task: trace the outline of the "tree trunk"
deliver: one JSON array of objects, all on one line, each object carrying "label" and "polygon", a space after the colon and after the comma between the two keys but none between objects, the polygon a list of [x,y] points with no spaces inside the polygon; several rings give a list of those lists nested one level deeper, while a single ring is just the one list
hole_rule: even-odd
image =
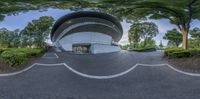
[{"label": "tree trunk", "polygon": [[179,44],[177,42],[175,43],[177,48],[179,47]]},{"label": "tree trunk", "polygon": [[188,33],[187,29],[184,28],[181,30],[182,34],[182,47],[183,49],[187,49],[188,47]]},{"label": "tree trunk", "polygon": [[146,48],[147,42],[147,37],[145,37],[144,42],[144,46],[143,44],[144,48]]}]

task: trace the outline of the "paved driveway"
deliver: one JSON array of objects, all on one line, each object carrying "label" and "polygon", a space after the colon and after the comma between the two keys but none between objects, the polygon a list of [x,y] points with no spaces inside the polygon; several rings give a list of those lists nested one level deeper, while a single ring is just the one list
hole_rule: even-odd
[{"label": "paved driveway", "polygon": [[[162,52],[149,52],[143,53],[129,52],[121,51],[123,52],[116,53],[93,55],[76,55],[64,53],[48,53],[43,56],[37,63],[42,63],[33,65],[31,69],[15,75],[9,76],[4,76],[0,77],[0,99],[199,99],[200,95],[200,77],[196,76],[192,76],[177,72],[168,67],[163,64],[162,58]],[[134,66],[136,66],[128,72],[120,76],[107,79],[98,79],[87,77],[82,76],[77,74],[72,70],[65,67],[69,66],[80,73],[85,74],[101,77],[101,76],[114,75],[126,71]],[[138,64],[136,63],[142,63],[147,65]],[[163,65],[155,65],[157,64],[161,64]],[[64,63],[66,64],[59,64]]]}]

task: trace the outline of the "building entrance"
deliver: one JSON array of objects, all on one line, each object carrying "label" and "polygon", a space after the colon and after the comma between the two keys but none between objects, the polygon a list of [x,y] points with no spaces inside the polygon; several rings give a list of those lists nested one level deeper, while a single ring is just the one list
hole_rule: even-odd
[{"label": "building entrance", "polygon": [[85,54],[90,53],[90,46],[92,45],[86,44],[75,44],[71,47],[73,47],[73,52],[77,54]]}]

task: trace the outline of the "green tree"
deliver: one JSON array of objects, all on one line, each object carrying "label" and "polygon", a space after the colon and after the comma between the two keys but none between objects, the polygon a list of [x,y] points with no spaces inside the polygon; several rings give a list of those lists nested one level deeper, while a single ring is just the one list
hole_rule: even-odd
[{"label": "green tree", "polygon": [[178,29],[171,29],[173,30],[168,30],[164,37],[163,38],[163,39],[169,40],[168,43],[170,45],[175,45],[177,47],[181,44],[182,40],[182,34],[178,31],[176,30]]},{"label": "green tree", "polygon": [[44,17],[41,17],[37,20],[32,20],[32,22],[29,22],[27,26],[22,30],[21,35],[23,38],[24,44],[22,45],[24,45],[27,46],[25,45],[31,46],[33,45],[39,48],[43,48],[45,43],[45,40],[47,40],[49,35],[51,26],[53,25],[54,19],[52,17],[46,16],[42,16]]},{"label": "green tree", "polygon": [[143,47],[147,47],[148,40],[149,40],[156,36],[159,32],[158,33],[158,28],[156,24],[152,22],[144,22],[140,23],[134,23],[132,24],[130,29],[129,32],[129,40],[130,44],[133,44],[135,48],[136,46],[137,48],[137,46],[140,41],[141,40],[143,39],[144,40]]},{"label": "green tree", "polygon": [[196,27],[194,28],[190,31],[191,38],[189,40],[189,45],[188,43],[189,47],[194,48],[200,48],[200,29]]},{"label": "green tree", "polygon": [[[140,42],[139,47],[140,48],[155,48],[156,46],[155,40],[153,38],[149,37],[147,38],[145,39],[147,40],[142,41]],[[145,41],[147,42],[145,45]]]},{"label": "green tree", "polygon": [[17,29],[13,31],[10,31],[5,28],[1,28],[3,29],[0,29],[0,43],[1,47],[15,47],[16,48],[20,46],[21,41],[19,40],[21,40],[20,37],[19,32],[21,32]]},{"label": "green tree", "polygon": [[181,32],[183,37],[182,38],[182,47],[185,49],[187,49],[187,47],[188,33],[190,29],[190,25],[192,21],[196,19],[199,20],[200,20],[200,0],[100,0],[100,1],[98,5],[103,8],[107,11],[118,16],[127,20],[132,20],[151,19],[157,19],[155,20],[163,19],[167,19],[171,22],[169,23],[176,25]]},{"label": "green tree", "polygon": [[25,12],[31,10],[37,10],[44,11],[49,8],[53,8],[66,9],[76,9],[80,8],[80,4],[81,5],[89,6],[87,2],[88,1],[82,0],[0,0],[0,21],[2,21],[3,20],[5,16],[14,15],[18,14],[20,12]]},{"label": "green tree", "polygon": [[140,25],[138,24],[132,24],[130,27],[129,31],[128,32],[129,44],[130,42],[131,47],[136,48],[137,48],[140,41],[140,33],[143,31],[140,29]]},{"label": "green tree", "polygon": [[124,45],[120,45],[120,48],[124,50],[129,50],[127,49],[131,46],[128,44]]},{"label": "green tree", "polygon": [[190,31],[190,34],[192,38],[196,39],[200,39],[200,28],[196,27]]},{"label": "green tree", "polygon": [[159,47],[162,48],[164,47],[162,41],[160,41]]}]

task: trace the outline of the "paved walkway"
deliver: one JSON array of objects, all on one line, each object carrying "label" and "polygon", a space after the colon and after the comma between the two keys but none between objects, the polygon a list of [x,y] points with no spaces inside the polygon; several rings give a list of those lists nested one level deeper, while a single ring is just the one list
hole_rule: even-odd
[{"label": "paved walkway", "polygon": [[[3,76],[0,77],[0,99],[134,99],[199,99],[200,95],[200,77],[186,74],[172,69],[168,65],[161,60],[162,52],[144,52],[146,53],[129,52],[123,51],[118,53],[103,54],[93,55],[76,55],[64,53],[55,53],[53,52],[47,53],[33,65],[24,71],[14,74]],[[107,75],[112,78],[100,79],[95,78],[102,77],[107,77]],[[124,72],[124,74],[115,77],[111,77],[113,75],[119,74]]]}]

